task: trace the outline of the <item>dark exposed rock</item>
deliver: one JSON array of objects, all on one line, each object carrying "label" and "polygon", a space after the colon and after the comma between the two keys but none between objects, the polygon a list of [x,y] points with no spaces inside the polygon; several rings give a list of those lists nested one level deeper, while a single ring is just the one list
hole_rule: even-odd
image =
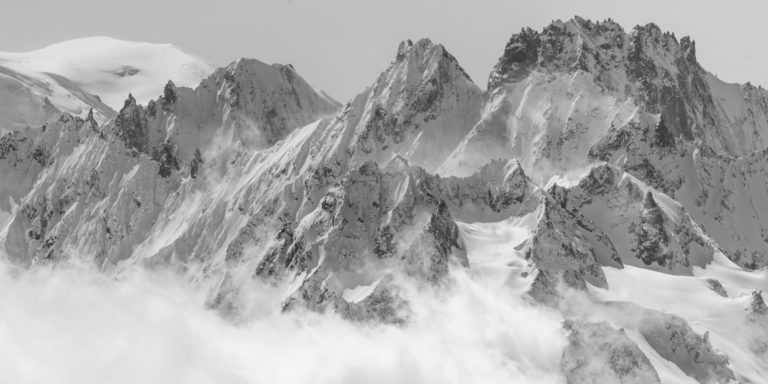
[{"label": "dark exposed rock", "polygon": [[664,122],[663,118],[660,118],[655,130],[654,133],[653,145],[664,148],[673,147],[675,144],[675,138],[669,130]]},{"label": "dark exposed rock", "polygon": [[[545,73],[571,73],[578,70],[590,73],[603,88],[637,99],[648,112],[660,115],[664,123],[662,130],[664,138],[660,144],[671,145],[670,138],[680,137],[690,141],[705,131],[717,129],[717,110],[706,79],[707,74],[697,62],[694,43],[687,36],[679,41],[670,33],[664,33],[654,23],[636,27],[629,34],[613,21],[595,22],[576,17],[566,22],[556,21],[539,32],[527,28],[512,36],[490,77],[488,87],[491,91],[506,83],[522,81],[533,71]],[[620,89],[620,78],[627,78],[630,83],[626,89]]]},{"label": "dark exposed rock", "polygon": [[[371,138],[382,144],[390,140],[396,144],[401,142],[405,139],[406,130],[413,127],[409,123],[401,122],[398,117],[392,114],[382,107],[378,105],[374,110],[365,130],[358,140],[362,144]],[[361,145],[362,151],[370,153],[372,148],[368,149],[366,145]]]},{"label": "dark exposed rock", "polygon": [[[459,248],[460,237],[458,228],[449,211],[445,202],[441,201],[438,204],[438,210],[431,217],[426,231],[435,237],[436,244],[435,245],[439,251],[441,256],[446,257],[450,254],[452,248]],[[463,264],[468,265],[465,259]]]},{"label": "dark exposed rock", "polygon": [[176,87],[173,82],[169,80],[167,84],[165,85],[164,90],[163,97],[161,98],[161,102],[164,108],[168,108],[168,107],[176,102],[177,98]]},{"label": "dark exposed rock", "polygon": [[628,337],[623,329],[617,330],[605,322],[597,323],[590,323],[567,321],[562,326],[569,331],[568,344],[564,350],[561,361],[561,369],[568,384],[631,383],[635,384],[660,383],[660,379],[656,371],[648,358],[632,340]]},{"label": "dark exposed rock", "polygon": [[386,280],[376,285],[372,293],[359,302],[352,303],[342,299],[336,302],[336,309],[344,318],[355,321],[362,322],[368,322],[388,324],[405,324],[412,315],[407,300],[403,299],[399,294],[395,285],[389,284]]},{"label": "dark exposed rock", "polygon": [[647,265],[655,263],[661,266],[666,266],[673,259],[673,255],[666,249],[669,244],[669,239],[665,225],[665,216],[662,210],[657,204],[653,196],[652,192],[648,191],[643,202],[643,211],[641,215],[640,223],[635,232],[635,248],[636,256]]},{"label": "dark exposed rock", "polygon": [[539,33],[529,28],[523,28],[520,33],[512,36],[506,46],[503,54],[496,65],[488,83],[488,90],[492,90],[497,88],[505,83],[519,81],[525,78],[535,67],[538,61],[541,44]]},{"label": "dark exposed rock", "polygon": [[722,285],[718,280],[714,279],[707,279],[707,282],[711,290],[719,295],[723,297],[728,297],[728,295],[726,291]]},{"label": "dark exposed rock", "polygon": [[170,176],[174,170],[176,171],[181,170],[176,156],[176,146],[170,142],[165,142],[160,144],[153,149],[153,159],[159,163],[159,168],[158,172],[161,177],[166,178]]},{"label": "dark exposed rock", "polygon": [[645,309],[639,323],[639,331],[653,349],[664,358],[674,363],[687,375],[703,383],[728,383],[735,379],[734,373],[729,367],[729,361],[727,356],[715,350],[710,342],[708,331],[701,335],[695,332],[684,318],[669,314]]},{"label": "dark exposed rock", "polygon": [[37,145],[33,151],[29,156],[35,161],[42,167],[46,167],[51,160],[51,155],[47,149],[41,145]]},{"label": "dark exposed rock", "polygon": [[19,144],[27,140],[27,138],[20,135],[18,131],[13,131],[3,134],[0,138],[0,160],[9,159],[19,148]]},{"label": "dark exposed rock", "polygon": [[752,291],[750,304],[748,309],[751,315],[756,316],[764,316],[768,315],[768,306],[765,302],[762,296],[762,291]]},{"label": "dark exposed rock", "polygon": [[580,187],[591,196],[596,196],[604,194],[614,187],[615,181],[617,176],[613,168],[606,164],[602,164],[592,168],[586,177],[579,182],[579,187]]},{"label": "dark exposed rock", "polygon": [[92,124],[92,126],[97,127],[98,125],[94,118],[93,112],[93,108],[90,108],[89,111],[88,116],[87,114],[86,121],[93,123]]},{"label": "dark exposed rock", "polygon": [[115,75],[119,77],[130,77],[140,73],[139,69],[131,66],[125,65],[111,72]]},{"label": "dark exposed rock", "polygon": [[630,143],[632,138],[632,134],[630,129],[618,128],[612,126],[608,133],[597,142],[588,152],[588,158],[601,161],[608,161],[616,153],[627,148]]},{"label": "dark exposed rock", "polygon": [[193,157],[190,164],[190,176],[193,178],[197,178],[201,166],[204,163],[202,157],[200,150],[196,148],[194,152]]},{"label": "dark exposed rock", "polygon": [[543,269],[539,269],[536,274],[527,294],[537,302],[550,306],[556,306],[561,298],[562,285],[557,276]]},{"label": "dark exposed rock", "polygon": [[150,144],[148,123],[146,114],[141,106],[137,104],[133,96],[129,94],[128,98],[125,102],[123,107],[115,120],[116,135],[125,145],[129,149],[134,149],[142,153],[149,153]]},{"label": "dark exposed rock", "polygon": [[531,242],[526,252],[526,257],[538,267],[539,271],[529,293],[535,298],[556,296],[562,288],[561,283],[570,289],[585,290],[587,282],[596,287],[607,287],[606,277],[602,269],[602,264],[622,269],[623,265],[613,244],[603,231],[577,212],[572,212],[564,209],[566,189],[555,185],[549,191],[540,209],[538,219]]},{"label": "dark exposed rock", "polygon": [[403,256],[407,271],[419,277],[425,277],[428,281],[437,282],[448,275],[449,268],[449,262],[452,257],[456,258],[461,265],[465,267],[469,266],[465,251],[461,240],[459,230],[444,201],[439,201],[436,213],[432,214],[425,230],[411,245]]}]

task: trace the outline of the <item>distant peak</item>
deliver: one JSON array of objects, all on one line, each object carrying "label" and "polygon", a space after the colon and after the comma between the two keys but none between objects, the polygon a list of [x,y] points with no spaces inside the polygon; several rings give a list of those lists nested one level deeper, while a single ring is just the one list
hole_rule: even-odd
[{"label": "distant peak", "polygon": [[[435,74],[435,69],[440,69],[447,73],[458,73],[462,77],[472,83],[472,79],[460,65],[457,60],[442,44],[434,43],[428,38],[422,38],[415,42],[409,39],[401,42],[398,47],[397,55],[389,70],[402,67],[415,68],[425,73]],[[404,66],[405,63],[420,63],[416,66]],[[433,63],[434,66],[428,65]]]},{"label": "distant peak", "polygon": [[691,39],[686,37],[678,41],[673,33],[663,31],[658,25],[651,23],[634,27],[629,33],[611,19],[596,21],[576,16],[567,21],[555,20],[538,32],[528,27],[522,28],[520,32],[511,36],[500,59],[489,78],[488,89],[493,90],[504,84],[518,82],[528,77],[531,72],[556,72],[567,73],[577,70],[591,73],[612,88],[613,75],[605,73],[616,68],[628,67],[632,68],[645,67],[675,68],[679,63],[697,69],[695,45]]},{"label": "distant peak", "polygon": [[397,52],[396,61],[397,62],[403,61],[408,55],[419,54],[423,54],[431,49],[435,49],[444,50],[443,46],[439,44],[434,44],[430,39],[426,38],[422,38],[415,43],[410,39],[400,42]]},{"label": "distant peak", "polygon": [[123,108],[136,105],[136,101],[131,92],[130,94],[129,92],[128,96],[125,101],[124,104]]},{"label": "distant peak", "polygon": [[636,31],[642,33],[647,33],[655,35],[661,35],[662,31],[660,27],[656,24],[652,22],[651,22],[644,25],[639,25],[635,26],[634,31]]},{"label": "distant peak", "polygon": [[77,50],[89,48],[98,50],[105,49],[125,49],[158,48],[169,49],[184,52],[184,50],[173,44],[169,43],[158,43],[144,42],[125,40],[107,36],[90,36],[88,37],[83,37],[57,42],[26,53],[62,52],[70,50]]},{"label": "distant peak", "polygon": [[270,67],[271,66],[259,60],[251,58],[239,58],[227,66],[227,68],[231,68],[233,70],[240,70],[258,68]]},{"label": "distant peak", "polygon": [[576,15],[567,22],[580,27],[586,27],[590,28],[595,27],[610,28],[614,28],[623,29],[620,24],[617,23],[610,18],[603,20],[594,20],[589,19]]},{"label": "distant peak", "polygon": [[53,74],[67,79],[90,94],[99,96],[103,103],[114,109],[119,109],[123,105],[126,95],[130,92],[138,103],[147,103],[161,93],[168,79],[172,79],[177,86],[194,87],[213,72],[213,68],[202,59],[171,44],[162,44],[127,41],[105,36],[96,36],[75,39],[61,42],[28,52],[0,52],[0,59],[15,70],[29,75],[49,77]]}]

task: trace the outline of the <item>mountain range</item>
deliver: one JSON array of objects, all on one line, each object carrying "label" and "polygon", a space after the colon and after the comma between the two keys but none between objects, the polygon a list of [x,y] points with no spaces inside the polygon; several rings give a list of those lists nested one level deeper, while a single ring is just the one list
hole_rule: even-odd
[{"label": "mountain range", "polygon": [[400,42],[392,61],[366,90],[342,104],[309,85],[291,66],[241,59],[217,69],[173,46],[91,38],[62,43],[29,53],[0,53],[0,257],[21,270],[79,260],[117,278],[131,268],[170,268],[209,292],[205,305],[230,321],[244,321],[244,291],[254,280],[280,286],[280,310],[332,313],[354,323],[407,327],[420,316],[412,307],[414,291],[450,289],[455,271],[487,277],[538,310],[557,314],[567,342],[561,353],[560,374],[566,383],[759,383],[768,381],[768,311],[762,291],[768,287],[768,93],[759,86],[725,83],[700,66],[692,38],[678,38],[651,23],[628,30],[610,20],[597,22],[577,17],[536,30],[525,28],[510,38],[485,85],[478,86],[445,47],[428,39]]}]

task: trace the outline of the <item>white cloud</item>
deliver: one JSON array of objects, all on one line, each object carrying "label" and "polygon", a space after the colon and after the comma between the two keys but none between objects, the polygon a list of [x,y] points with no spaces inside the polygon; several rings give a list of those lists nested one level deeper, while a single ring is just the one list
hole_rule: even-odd
[{"label": "white cloud", "polygon": [[19,383],[355,383],[548,383],[560,381],[558,367],[565,339],[558,314],[529,306],[504,288],[485,285],[462,273],[454,276],[450,291],[424,292],[410,296],[415,314],[409,326],[355,325],[331,314],[299,313],[280,314],[273,289],[253,283],[246,295],[249,321],[234,326],[203,307],[205,293],[169,273],[133,271],[116,279],[78,267],[36,269],[16,274],[5,271],[0,274],[0,382]]}]

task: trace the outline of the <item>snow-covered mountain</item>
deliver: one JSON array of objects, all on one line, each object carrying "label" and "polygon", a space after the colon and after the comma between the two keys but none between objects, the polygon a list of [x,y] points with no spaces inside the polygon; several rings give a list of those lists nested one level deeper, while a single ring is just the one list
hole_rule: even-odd
[{"label": "snow-covered mountain", "polygon": [[[626,31],[613,21],[595,22],[577,18],[536,31],[527,28],[510,38],[483,92],[446,48],[427,39],[401,42],[392,61],[370,87],[342,106],[313,88],[289,66],[240,59],[197,82],[203,63],[171,47],[98,40],[105,52],[123,52],[85,65],[42,57],[25,64],[24,70],[59,74],[80,89],[110,98],[125,90],[118,113],[64,113],[47,123],[12,130],[0,137],[0,254],[13,264],[34,269],[43,264],[83,261],[116,278],[137,267],[173,269],[209,292],[205,304],[231,320],[247,322],[254,281],[275,287],[275,306],[285,312],[309,311],[335,314],[350,322],[411,328],[423,321],[422,295],[450,296],[462,287],[462,275],[483,282],[485,289],[509,294],[509,302],[561,321],[556,380],[571,383],[756,383],[768,381],[768,326],[762,290],[768,288],[768,176],[764,156],[768,148],[768,91],[750,85],[725,84],[700,67],[691,38],[679,39],[651,24]],[[42,109],[51,116],[67,108],[38,106],[27,97],[1,96],[11,105]],[[179,81],[160,72],[181,67],[191,69]],[[509,366],[536,365],[520,356],[511,356]],[[134,68],[120,77],[113,70],[116,63]],[[45,48],[76,52],[79,44]],[[145,92],[160,96],[144,104]]]},{"label": "snow-covered mountain", "polygon": [[115,115],[115,111],[100,100],[98,96],[92,95],[70,80],[58,75],[49,73],[31,73],[23,71],[18,71],[2,65],[5,63],[0,59],[0,92],[2,96],[0,103],[0,132],[22,129],[31,126],[38,126],[57,119],[65,112],[84,117],[93,110],[95,119],[104,122]]},{"label": "snow-covered mountain", "polygon": [[169,44],[136,43],[105,37],[89,37],[58,43],[38,50],[20,53],[0,52],[0,80],[2,84],[0,128],[11,129],[32,125],[39,125],[53,117],[57,118],[64,112],[83,117],[93,108],[95,120],[101,123],[113,117],[122,104],[127,94],[131,93],[140,103],[146,103],[161,94],[164,84],[169,80],[180,86],[196,86],[213,71],[212,67],[201,59]]}]

